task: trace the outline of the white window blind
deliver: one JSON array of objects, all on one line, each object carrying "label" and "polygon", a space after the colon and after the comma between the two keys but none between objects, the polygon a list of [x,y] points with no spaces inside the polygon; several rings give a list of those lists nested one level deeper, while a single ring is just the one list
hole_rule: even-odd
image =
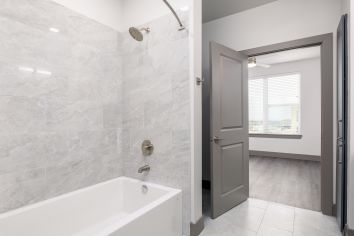
[{"label": "white window blind", "polygon": [[300,134],[300,85],[301,75],[297,73],[293,74],[270,76],[266,76],[255,78],[251,78],[249,82],[249,132],[255,134]]}]

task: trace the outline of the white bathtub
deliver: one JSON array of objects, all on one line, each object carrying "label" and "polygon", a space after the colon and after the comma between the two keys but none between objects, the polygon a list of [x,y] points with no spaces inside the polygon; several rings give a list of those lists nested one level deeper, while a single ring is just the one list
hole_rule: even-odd
[{"label": "white bathtub", "polygon": [[124,177],[121,177],[116,179],[58,197],[26,207],[0,215],[0,236],[109,236],[182,236],[182,200],[181,191]]}]

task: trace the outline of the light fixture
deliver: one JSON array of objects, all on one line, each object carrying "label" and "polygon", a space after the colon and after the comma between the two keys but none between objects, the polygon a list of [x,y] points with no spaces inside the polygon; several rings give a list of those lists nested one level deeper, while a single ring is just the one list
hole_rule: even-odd
[{"label": "light fixture", "polygon": [[248,68],[252,68],[259,67],[266,68],[266,69],[271,67],[271,65],[261,63],[257,63],[257,61],[256,57],[251,57],[249,58],[248,59]]},{"label": "light fixture", "polygon": [[44,70],[36,70],[36,73],[39,74],[48,76],[52,75],[52,72]]},{"label": "light fixture", "polygon": [[179,9],[184,12],[190,11],[189,10],[189,6],[187,5],[185,6],[184,6],[181,8]]},{"label": "light fixture", "polygon": [[54,33],[58,33],[61,31],[57,28],[52,27],[48,29],[50,30],[49,31],[53,32]]},{"label": "light fixture", "polygon": [[20,71],[32,73],[36,70],[32,69],[34,68],[28,67],[19,66],[18,68]]},{"label": "light fixture", "polygon": [[253,68],[257,66],[256,59],[255,57],[251,57],[249,58],[248,59],[248,68]]}]

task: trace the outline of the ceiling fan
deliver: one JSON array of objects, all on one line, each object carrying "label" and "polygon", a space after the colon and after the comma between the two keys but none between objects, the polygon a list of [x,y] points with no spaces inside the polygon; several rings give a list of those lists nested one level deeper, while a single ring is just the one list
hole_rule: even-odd
[{"label": "ceiling fan", "polygon": [[248,68],[253,68],[258,67],[269,68],[272,66],[270,65],[261,63],[257,63],[256,57],[249,57],[248,60]]}]

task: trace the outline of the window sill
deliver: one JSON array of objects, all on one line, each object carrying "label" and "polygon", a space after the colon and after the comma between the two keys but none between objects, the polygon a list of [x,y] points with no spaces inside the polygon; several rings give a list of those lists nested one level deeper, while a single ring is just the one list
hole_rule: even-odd
[{"label": "window sill", "polygon": [[270,138],[287,139],[302,139],[302,135],[294,135],[278,134],[249,134],[249,137],[260,138]]}]

